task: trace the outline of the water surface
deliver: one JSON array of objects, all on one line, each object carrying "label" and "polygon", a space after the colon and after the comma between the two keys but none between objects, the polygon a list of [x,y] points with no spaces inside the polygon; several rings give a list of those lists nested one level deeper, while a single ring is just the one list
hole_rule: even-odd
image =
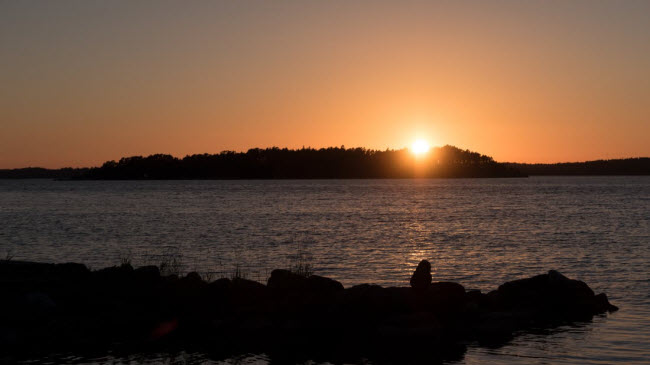
[{"label": "water surface", "polygon": [[[231,273],[238,266],[251,278],[263,281],[271,269],[295,264],[297,254],[313,265],[316,273],[338,279],[347,286],[367,282],[383,285],[406,285],[413,268],[423,257],[432,261],[434,280],[454,280],[468,287],[490,291],[503,282],[556,269],[571,277],[586,281],[597,292],[606,292],[621,311],[596,318],[591,323],[569,326],[542,333],[525,333],[503,347],[491,349],[472,345],[460,363],[553,364],[649,363],[650,355],[650,177],[536,177],[525,179],[482,179],[239,181],[94,181],[0,180],[0,256],[9,253],[16,259],[49,262],[82,262],[96,269],[117,264],[123,259],[130,259],[134,265],[155,264],[172,256],[181,260],[184,271],[195,270],[214,277]],[[237,360],[266,363],[268,358],[261,354]],[[175,356],[203,359],[202,354],[187,353]]]}]

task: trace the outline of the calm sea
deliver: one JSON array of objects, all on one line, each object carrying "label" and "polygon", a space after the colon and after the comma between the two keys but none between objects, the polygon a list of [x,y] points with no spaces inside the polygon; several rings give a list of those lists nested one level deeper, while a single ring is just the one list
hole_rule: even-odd
[{"label": "calm sea", "polygon": [[[299,260],[312,264],[316,273],[340,280],[347,286],[368,282],[386,286],[407,285],[411,272],[421,259],[432,260],[434,280],[454,280],[468,287],[490,291],[503,282],[556,269],[573,278],[584,280],[597,292],[605,292],[621,311],[595,318],[592,323],[564,327],[541,334],[523,334],[500,348],[486,348],[471,344],[461,363],[548,364],[650,364],[650,177],[536,177],[525,179],[460,179],[284,181],[102,181],[0,180],[0,256],[11,255],[16,260],[52,262],[82,262],[95,269],[118,264],[125,258],[135,265],[154,264],[175,257],[186,271],[198,271],[212,276],[227,275],[238,267],[251,279],[263,281],[273,268],[286,267]],[[201,353],[180,353],[136,361],[205,361]],[[273,361],[262,354],[228,360],[241,363],[265,363]],[[71,354],[66,361],[131,361],[128,357],[79,358]]]}]

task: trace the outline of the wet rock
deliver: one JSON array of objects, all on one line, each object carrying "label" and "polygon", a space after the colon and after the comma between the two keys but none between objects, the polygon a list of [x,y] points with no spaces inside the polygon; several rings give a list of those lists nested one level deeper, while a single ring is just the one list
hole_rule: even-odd
[{"label": "wet rock", "polygon": [[559,272],[552,270],[546,274],[538,275],[531,278],[517,280],[505,283],[498,288],[496,296],[497,306],[503,310],[512,310],[535,309],[542,315],[548,318],[576,320],[589,320],[593,315],[609,310],[609,303],[605,297],[596,297],[592,289],[584,282],[567,278]]},{"label": "wet rock", "polygon": [[594,297],[594,310],[596,313],[613,312],[617,311],[619,308],[616,306],[611,304],[608,299],[606,294],[604,293],[600,293]]},{"label": "wet rock", "polygon": [[551,270],[548,274],[538,275],[531,278],[517,280],[505,283],[499,287],[498,292],[507,304],[515,304],[540,305],[543,303],[556,302],[559,304],[569,304],[584,299],[590,299],[594,297],[594,292],[584,282],[576,280],[568,279],[557,271]]},{"label": "wet rock", "polygon": [[499,304],[510,307],[517,305],[535,305],[539,299],[540,293],[548,291],[548,275],[538,275],[530,278],[519,279],[502,284],[494,295],[498,295]]},{"label": "wet rock", "polygon": [[430,285],[432,280],[431,269],[431,264],[426,260],[422,260],[418,265],[412,276],[410,280],[410,284],[413,289],[418,290],[426,290]]},{"label": "wet rock", "polygon": [[567,296],[577,301],[584,300],[592,300],[595,294],[591,288],[584,282],[577,280],[570,279],[555,270],[550,270],[548,273],[548,282],[551,289],[557,296]]}]

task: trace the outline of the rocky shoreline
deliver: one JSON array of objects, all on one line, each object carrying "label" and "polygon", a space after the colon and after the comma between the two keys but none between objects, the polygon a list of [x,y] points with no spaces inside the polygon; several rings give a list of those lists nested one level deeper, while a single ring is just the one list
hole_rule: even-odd
[{"label": "rocky shoreline", "polygon": [[293,351],[298,348],[327,356],[354,348],[362,352],[383,353],[383,344],[421,350],[431,356],[455,356],[462,352],[463,342],[491,343],[507,341],[519,331],[534,328],[547,328],[568,323],[591,320],[594,315],[618,310],[603,293],[597,295],[584,282],[567,278],[557,271],[505,283],[489,293],[465,289],[461,284],[450,282],[432,282],[429,263],[423,260],[414,272],[410,287],[383,287],[367,284],[345,288],[338,281],[317,275],[303,276],[284,270],[274,270],[266,285],[241,278],[205,281],[195,272],[179,277],[175,275],[162,276],[157,266],[146,266],[135,269],[128,264],[92,271],[80,263],[50,264],[0,260],[0,282],[3,294],[0,304],[0,353],[7,354],[116,348],[127,348],[136,351],[154,347],[200,346],[219,353]]}]

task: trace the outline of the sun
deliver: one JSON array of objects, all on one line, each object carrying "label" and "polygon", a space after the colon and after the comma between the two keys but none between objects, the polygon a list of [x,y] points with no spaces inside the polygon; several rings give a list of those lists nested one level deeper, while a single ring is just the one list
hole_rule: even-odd
[{"label": "sun", "polygon": [[429,151],[430,147],[428,143],[425,140],[419,139],[415,141],[414,141],[411,147],[411,151],[417,156],[419,156],[425,154]]}]

